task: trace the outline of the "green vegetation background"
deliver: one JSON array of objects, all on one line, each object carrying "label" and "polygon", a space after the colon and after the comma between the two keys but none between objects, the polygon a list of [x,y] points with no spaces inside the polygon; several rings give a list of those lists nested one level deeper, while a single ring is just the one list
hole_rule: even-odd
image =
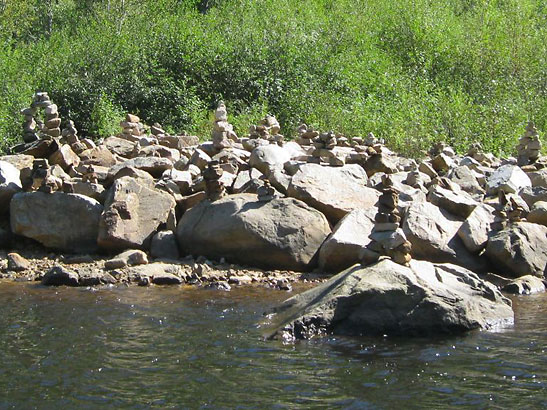
[{"label": "green vegetation background", "polygon": [[282,132],[290,136],[300,121],[353,136],[374,132],[395,149],[412,156],[430,145],[433,140],[445,140],[461,151],[477,140],[494,153],[510,153],[528,120],[534,120],[541,132],[547,130],[547,2],[537,0],[306,0],[0,0],[0,151],[20,140],[21,124],[20,109],[29,105],[34,90],[46,90],[59,106],[63,120],[71,117],[84,135],[105,136],[118,132],[118,121],[124,112],[135,112],[149,124],[158,121],[171,132],[187,131],[207,138],[210,130],[210,111],[217,100],[224,99],[237,132],[243,134],[250,125],[268,112],[276,115],[283,127]]}]

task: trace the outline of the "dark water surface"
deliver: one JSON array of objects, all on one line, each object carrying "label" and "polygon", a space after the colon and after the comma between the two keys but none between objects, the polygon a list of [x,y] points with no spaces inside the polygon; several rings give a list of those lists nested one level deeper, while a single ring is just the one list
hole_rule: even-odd
[{"label": "dark water surface", "polygon": [[289,296],[283,292],[251,288],[223,292],[189,288],[109,288],[97,290],[66,288],[50,289],[31,284],[0,283],[0,409],[52,408],[57,409],[88,408],[383,408],[543,408],[547,407],[547,295],[515,298],[516,326],[499,333],[477,332],[465,336],[428,340],[334,338],[288,345],[262,340],[261,329],[256,326],[265,310]]}]

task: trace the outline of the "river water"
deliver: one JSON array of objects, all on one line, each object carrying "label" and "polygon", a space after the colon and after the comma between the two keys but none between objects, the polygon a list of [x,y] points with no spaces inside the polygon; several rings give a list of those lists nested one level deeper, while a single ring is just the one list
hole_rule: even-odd
[{"label": "river water", "polygon": [[463,336],[434,339],[332,338],[285,345],[278,341],[263,341],[259,325],[264,311],[288,297],[286,292],[247,287],[226,292],[183,287],[115,287],[96,290],[77,288],[45,288],[34,284],[0,283],[0,409],[145,408],[345,408],[349,409],[372,408],[543,408],[547,407],[547,294],[514,298],[516,322],[514,327],[497,333],[476,332]]}]

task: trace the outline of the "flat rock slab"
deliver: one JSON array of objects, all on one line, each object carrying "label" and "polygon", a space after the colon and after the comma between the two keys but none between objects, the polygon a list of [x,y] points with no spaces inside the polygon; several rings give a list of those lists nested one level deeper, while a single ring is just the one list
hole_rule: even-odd
[{"label": "flat rock slab", "polygon": [[373,207],[379,199],[380,192],[372,188],[367,187],[367,177],[365,171],[358,165],[349,165],[342,167],[325,167],[315,164],[307,164],[300,167],[299,171],[293,176],[288,189],[288,195],[304,202],[323,213],[333,225],[337,224],[345,215],[355,209],[365,209]]},{"label": "flat rock slab", "polygon": [[192,254],[196,256],[201,255],[215,259],[225,258],[229,261],[246,265],[272,269],[307,270],[312,268],[315,255],[330,232],[329,224],[322,214],[304,203],[292,198],[275,199],[268,202],[259,202],[254,194],[239,194],[229,196],[214,202],[206,200],[196,205],[184,214],[177,227],[177,237],[182,255]]},{"label": "flat rock slab", "polygon": [[10,212],[12,232],[36,240],[49,248],[71,251],[84,252],[91,252],[96,251],[100,216],[104,207],[97,201],[86,196],[75,194],[68,194],[57,192],[50,194],[38,192],[15,194],[11,202]]},{"label": "flat rock slab", "polygon": [[449,264],[434,264],[423,261],[413,260],[408,268],[385,258],[376,264],[366,267],[357,265],[337,275],[317,287],[289,299],[274,310],[275,329],[269,337],[281,337],[285,339],[306,339],[326,334],[358,336],[381,335],[394,335],[415,336],[445,334],[456,334],[475,329],[490,329],[497,326],[512,324],[514,319],[511,303],[492,285],[482,280],[474,273],[458,266]]}]

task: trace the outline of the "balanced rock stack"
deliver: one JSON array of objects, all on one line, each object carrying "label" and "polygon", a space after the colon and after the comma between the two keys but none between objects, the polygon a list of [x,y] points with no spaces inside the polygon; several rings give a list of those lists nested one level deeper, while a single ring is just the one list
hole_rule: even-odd
[{"label": "balanced rock stack", "polygon": [[282,146],[284,139],[283,135],[279,134],[280,130],[280,125],[275,116],[269,115],[262,119],[258,125],[252,125],[250,128],[250,132],[249,139],[263,139],[268,141],[271,143],[276,143]]},{"label": "balanced rock stack", "polygon": [[227,112],[226,107],[223,101],[220,101],[215,112],[215,120],[212,133],[212,139],[214,148],[220,151],[227,148],[231,147],[230,139],[237,140],[237,136],[233,130],[233,125],[228,122],[227,116]]},{"label": "balanced rock stack", "polygon": [[337,144],[337,140],[333,131],[329,131],[321,134],[313,140],[313,144],[315,148],[312,153],[312,157],[310,158],[310,162],[320,163],[322,159],[323,160],[332,166],[342,166],[346,163],[342,158],[338,158],[333,151]]},{"label": "balanced rock stack", "polygon": [[76,143],[80,141],[79,140],[77,134],[78,133],[73,121],[69,120],[66,127],[62,130],[61,136],[63,141],[71,145]]},{"label": "balanced rock stack", "polygon": [[311,126],[309,127],[305,124],[301,124],[297,129],[298,136],[296,140],[297,143],[304,146],[308,146],[312,144],[312,140],[315,138],[319,137],[319,132],[315,130]]},{"label": "balanced rock stack", "polygon": [[226,195],[226,191],[223,182],[219,180],[223,174],[223,170],[220,166],[218,161],[214,160],[215,161],[209,161],[206,168],[203,170],[202,175],[205,182],[205,191],[207,198],[211,201],[215,201],[222,198]]},{"label": "balanced rock stack", "polygon": [[270,182],[266,178],[263,185],[257,188],[258,201],[263,202],[265,202],[270,201],[279,197],[279,196],[276,190],[271,186]]},{"label": "balanced rock stack", "polygon": [[[23,132],[23,138],[25,143],[33,142],[41,138],[59,137],[61,133],[60,127],[61,121],[58,114],[58,109],[57,105],[52,103],[47,93],[45,92],[36,92],[30,107],[25,109],[21,110],[21,114],[24,115]],[[39,120],[35,120],[39,109],[44,109],[44,116],[45,124]]]},{"label": "balanced rock stack", "polygon": [[378,211],[375,217],[375,224],[370,237],[371,241],[367,247],[361,252],[362,263],[367,264],[374,263],[382,256],[388,256],[395,262],[402,265],[408,265],[411,259],[411,246],[400,226],[401,219],[398,208],[398,193],[393,187],[393,183],[390,176],[386,174],[382,178],[382,194],[379,199],[378,204]]},{"label": "balanced rock stack", "polygon": [[122,127],[122,132],[120,135],[121,138],[132,141],[137,141],[145,134],[144,125],[140,122],[140,118],[138,116],[127,113],[125,120],[120,122],[120,126]]},{"label": "balanced rock stack", "polygon": [[539,139],[538,132],[533,122],[531,120],[527,125],[525,133],[519,140],[519,144],[517,147],[517,161],[519,166],[523,166],[535,163],[539,157],[540,152],[541,148],[541,142]]},{"label": "balanced rock stack", "polygon": [[35,159],[33,162],[33,168],[32,166],[31,176],[32,182],[29,188],[30,191],[38,191],[47,193],[51,193],[58,190],[62,189],[62,183],[61,179],[51,174],[51,170],[47,159]]}]

